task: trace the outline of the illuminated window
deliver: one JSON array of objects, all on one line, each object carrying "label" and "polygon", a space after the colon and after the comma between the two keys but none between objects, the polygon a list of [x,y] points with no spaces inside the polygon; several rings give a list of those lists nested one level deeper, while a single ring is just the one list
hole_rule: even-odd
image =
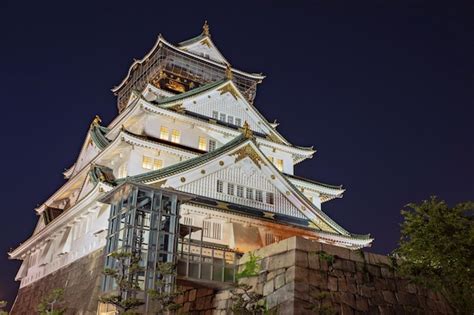
[{"label": "illuminated window", "polygon": [[217,111],[213,111],[212,114],[212,118],[217,119],[218,119],[219,114],[218,113]]},{"label": "illuminated window", "polygon": [[127,164],[126,163],[122,164],[118,169],[118,173],[117,171],[118,178],[122,178],[127,177]]},{"label": "illuminated window", "polygon": [[237,197],[239,197],[243,198],[244,196],[244,187],[239,185],[237,187]]},{"label": "illuminated window", "polygon": [[216,189],[217,187],[217,192],[222,193],[223,191],[223,182],[221,180],[217,180],[217,185]]},{"label": "illuminated window", "polygon": [[229,116],[227,117],[227,121],[229,124],[233,124],[234,122],[234,117],[233,116]]},{"label": "illuminated window", "polygon": [[227,186],[227,194],[232,195],[234,195],[234,188],[235,188],[234,184],[228,183]]},{"label": "illuminated window", "polygon": [[171,142],[178,143],[180,142],[180,136],[181,134],[179,130],[173,129],[172,131],[171,138]]},{"label": "illuminated window", "polygon": [[154,159],[151,157],[147,156],[143,156],[142,163],[142,168],[146,169],[153,170],[161,169],[163,166],[163,161],[158,159]]},{"label": "illuminated window", "polygon": [[246,198],[249,199],[254,199],[253,196],[253,190],[252,188],[248,188],[247,186],[246,191]]},{"label": "illuminated window", "polygon": [[161,126],[160,131],[160,139],[168,140],[169,138],[169,129],[167,127]]},{"label": "illuminated window", "polygon": [[255,197],[256,201],[263,202],[263,192],[260,190],[256,190],[255,193]]},{"label": "illuminated window", "polygon": [[216,148],[216,141],[214,140],[209,140],[209,151],[214,151]]},{"label": "illuminated window", "polygon": [[157,170],[162,168],[163,166],[163,161],[158,159],[154,159],[153,166],[153,170]]},{"label": "illuminated window", "polygon": [[267,192],[266,195],[266,203],[269,204],[274,204],[274,194],[271,192]]},{"label": "illuminated window", "polygon": [[203,221],[203,236],[205,237],[219,240],[222,239],[222,225],[221,223],[208,221],[206,220],[207,221]]},{"label": "illuminated window", "polygon": [[240,118],[235,118],[235,125],[240,126],[242,125],[242,122]]},{"label": "illuminated window", "polygon": [[146,169],[150,169],[150,171],[153,167],[153,158],[147,156],[143,156],[142,163],[142,168]]},{"label": "illuminated window", "polygon": [[220,120],[225,122],[226,120],[226,114],[222,113],[220,115]]},{"label": "illuminated window", "polygon": [[270,161],[270,162],[274,163],[274,159],[273,156],[268,156],[268,158]]},{"label": "illuminated window", "polygon": [[207,143],[206,138],[203,137],[199,137],[198,140],[198,148],[201,150],[206,151],[207,149]]},{"label": "illuminated window", "polygon": [[276,167],[279,171],[283,171],[283,160],[281,159],[275,159],[275,162],[274,163]]}]

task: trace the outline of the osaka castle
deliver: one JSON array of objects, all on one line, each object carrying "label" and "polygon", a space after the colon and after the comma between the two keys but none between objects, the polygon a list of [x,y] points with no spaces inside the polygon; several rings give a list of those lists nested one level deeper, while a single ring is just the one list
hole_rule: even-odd
[{"label": "osaka castle", "polygon": [[[138,253],[145,269],[137,278],[142,289],[150,288],[156,276],[156,262],[174,262],[177,267],[177,281],[206,284],[233,281],[232,266],[243,253],[295,236],[350,249],[369,247],[373,239],[368,235],[353,234],[334,221],[322,210],[326,203],[342,197],[345,190],[342,186],[323,183],[294,173],[294,166],[314,156],[315,149],[291,143],[277,131],[278,124],[263,117],[254,101],[258,86],[266,78],[261,74],[235,69],[216,47],[206,22],[201,35],[174,45],[160,35],[151,50],[140,60],[134,61],[123,79],[112,91],[117,97],[118,115],[107,125],[96,115],[87,131],[75,163],[64,172],[65,183],[35,210],[39,221],[30,237],[9,253],[10,258],[23,261],[15,279],[21,283],[12,314],[30,314],[42,296],[51,288],[73,288],[82,304],[76,314],[97,314],[98,305],[97,296],[114,288],[113,280],[101,275],[105,267],[113,267],[115,263],[111,253],[120,250]],[[70,301],[69,305],[73,306],[79,301]]]}]

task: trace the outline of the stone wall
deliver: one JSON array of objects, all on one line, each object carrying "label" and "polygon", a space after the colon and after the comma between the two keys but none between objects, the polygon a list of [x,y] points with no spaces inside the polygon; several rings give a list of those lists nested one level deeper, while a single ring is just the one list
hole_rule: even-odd
[{"label": "stone wall", "polygon": [[[245,282],[255,287],[257,292],[264,295],[267,306],[280,314],[315,314],[326,312],[340,314],[452,314],[451,310],[441,295],[429,291],[400,278],[392,268],[392,263],[388,257],[360,251],[352,251],[338,247],[314,242],[298,237],[293,237],[260,249],[254,252],[261,260],[261,270],[259,276],[244,280]],[[246,255],[241,260],[242,264],[250,257]]]},{"label": "stone wall", "polygon": [[64,289],[64,298],[67,309],[66,314],[83,315],[96,315],[98,303],[97,299],[100,294],[100,287],[104,265],[103,249],[100,249],[41,279],[27,286],[20,289],[18,293],[10,314],[18,314],[27,315],[36,314],[37,307],[43,297],[48,294],[51,290],[58,288]]}]

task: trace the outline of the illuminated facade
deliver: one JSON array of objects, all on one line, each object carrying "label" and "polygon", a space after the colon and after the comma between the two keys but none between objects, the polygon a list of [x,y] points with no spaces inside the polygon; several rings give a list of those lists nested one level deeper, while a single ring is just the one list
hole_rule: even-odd
[{"label": "illuminated facade", "polygon": [[199,228],[195,237],[235,253],[242,253],[296,235],[352,249],[369,246],[372,240],[368,235],[356,235],[348,232],[322,211],[324,203],[343,196],[344,189],[340,186],[328,185],[294,175],[294,165],[314,156],[315,150],[290,144],[276,129],[278,124],[268,122],[253,103],[257,88],[264,78],[261,74],[249,73],[232,68],[213,43],[206,23],[201,35],[176,45],[171,44],[160,35],[155,45],[144,58],[133,63],[124,79],[113,91],[117,96],[118,116],[107,126],[103,126],[99,116],[93,120],[75,164],[64,173],[66,181],[52,196],[36,209],[39,219],[33,235],[10,253],[10,258],[24,261],[15,279],[21,281],[20,288],[25,287],[93,252],[103,249],[106,244],[111,205],[102,199],[126,182],[158,189],[175,190],[193,197],[181,205],[179,221],[182,225]]}]

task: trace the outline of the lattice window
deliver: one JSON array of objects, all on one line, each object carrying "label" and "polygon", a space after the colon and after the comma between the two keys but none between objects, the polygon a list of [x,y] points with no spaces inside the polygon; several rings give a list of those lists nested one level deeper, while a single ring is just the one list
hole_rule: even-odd
[{"label": "lattice window", "polygon": [[224,122],[226,121],[226,114],[222,113],[220,113],[220,120]]},{"label": "lattice window", "polygon": [[217,192],[222,193],[223,193],[223,182],[221,180],[217,180],[217,188],[216,186]]},{"label": "lattice window", "polygon": [[203,225],[202,229],[203,237],[211,237],[211,221],[203,221]]},{"label": "lattice window", "polygon": [[239,185],[237,187],[237,197],[243,198],[244,196],[244,187]]},{"label": "lattice window", "polygon": [[227,121],[229,124],[233,124],[234,122],[234,117],[229,115],[227,118]]},{"label": "lattice window", "polygon": [[217,222],[213,222],[212,227],[212,238],[215,239],[220,240],[222,237],[222,224]]},{"label": "lattice window", "polygon": [[234,191],[235,187],[234,184],[230,183],[228,183],[227,186],[227,194],[232,195],[234,195]]},{"label": "lattice window", "polygon": [[199,137],[198,142],[198,148],[201,150],[206,151],[207,149],[207,142],[205,137]]},{"label": "lattice window", "polygon": [[273,206],[274,202],[274,194],[271,192],[266,192],[266,203],[268,204],[272,204]]},{"label": "lattice window", "polygon": [[246,198],[249,199],[253,200],[254,198],[253,194],[254,196],[253,189],[248,187],[246,189]]},{"label": "lattice window", "polygon": [[183,219],[183,224],[186,225],[191,225],[192,227],[193,223],[193,218],[188,216],[184,216]]},{"label": "lattice window", "polygon": [[171,142],[176,143],[180,143],[180,139],[181,133],[179,130],[173,129],[172,131],[171,138]]},{"label": "lattice window", "polygon": [[160,139],[167,140],[169,139],[169,129],[167,127],[163,126],[161,126],[160,131]]},{"label": "lattice window", "polygon": [[261,202],[263,202],[263,192],[260,190],[256,190],[255,193],[255,200]]},{"label": "lattice window", "polygon": [[265,235],[265,245],[269,245],[274,243],[275,242],[275,238],[273,234],[274,233],[268,232],[266,232]]},{"label": "lattice window", "polygon": [[235,118],[235,125],[240,126],[242,126],[242,122],[240,118]]},{"label": "lattice window", "polygon": [[219,116],[218,112],[217,111],[213,111],[212,114],[212,118],[217,120]]},{"label": "lattice window", "polygon": [[209,140],[209,151],[214,151],[216,148],[216,141],[214,140]]}]

